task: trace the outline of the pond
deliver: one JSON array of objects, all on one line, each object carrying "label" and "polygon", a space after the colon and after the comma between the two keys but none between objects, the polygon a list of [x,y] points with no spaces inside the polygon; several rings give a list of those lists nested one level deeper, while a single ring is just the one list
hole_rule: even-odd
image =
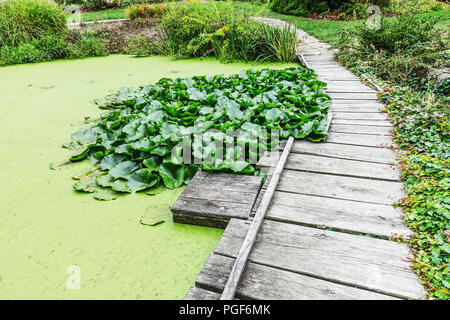
[{"label": "pond", "polygon": [[[231,74],[248,68],[285,67],[278,64],[260,64],[256,65],[241,63],[223,64],[213,59],[174,60],[164,57],[132,58],[121,54],[108,57],[15,66],[0,68],[0,255],[0,299],[182,299],[214,249],[223,231],[219,229],[173,224],[171,218],[170,207],[184,189],[166,190],[156,195],[133,194],[108,202],[95,201],[90,195],[76,193],[72,188],[71,176],[86,172],[88,163],[75,164],[55,170],[49,170],[50,163],[66,160],[70,152],[60,147],[62,143],[69,141],[70,135],[83,125],[84,117],[96,117],[102,112],[91,102],[95,98],[102,97],[122,86],[136,86],[154,83],[162,77],[183,77],[196,75]],[[148,210],[160,212],[169,218],[167,222],[153,227],[140,224],[140,219]]]}]

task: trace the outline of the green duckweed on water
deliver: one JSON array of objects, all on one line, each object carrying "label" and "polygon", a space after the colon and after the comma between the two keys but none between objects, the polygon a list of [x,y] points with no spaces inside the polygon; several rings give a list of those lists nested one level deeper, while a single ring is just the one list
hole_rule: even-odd
[{"label": "green duckweed on water", "polygon": [[[276,64],[251,65],[242,63],[222,64],[213,59],[176,61],[167,57],[131,58],[125,55],[82,60],[64,61],[0,68],[0,160],[0,299],[181,299],[194,282],[204,263],[215,247],[223,231],[216,229],[173,224],[169,208],[184,189],[166,190],[156,195],[134,194],[108,202],[98,201],[72,190],[71,177],[86,171],[90,167],[87,162],[62,167],[56,170],[49,170],[49,163],[65,160],[71,153],[61,149],[61,144],[82,125],[84,117],[96,118],[101,112],[91,101],[96,98],[102,97],[122,86],[136,86],[154,83],[162,77],[186,77],[196,75],[231,74],[247,68],[282,67]],[[166,222],[153,226],[144,225],[139,222],[149,211],[165,217]],[[67,282],[74,273],[72,266],[80,267],[80,289],[68,289]]]}]

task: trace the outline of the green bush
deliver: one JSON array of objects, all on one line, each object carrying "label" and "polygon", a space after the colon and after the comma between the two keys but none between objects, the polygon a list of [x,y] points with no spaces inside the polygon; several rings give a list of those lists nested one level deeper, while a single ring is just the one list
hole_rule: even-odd
[{"label": "green bush", "polygon": [[69,53],[69,58],[82,58],[100,56],[104,56],[109,55],[109,52],[106,39],[104,39],[104,35],[98,32],[94,31],[88,31],[83,33],[77,32],[75,36],[76,39],[74,43],[70,43],[68,47]]},{"label": "green bush", "polygon": [[168,9],[168,5],[163,3],[157,4],[147,4],[143,3],[143,4],[134,5],[130,6],[125,9],[125,17],[132,20],[145,20],[151,18],[161,17]]},{"label": "green bush", "polygon": [[353,0],[341,0],[343,1],[335,0],[320,1],[314,0],[273,0],[271,4],[271,9],[275,12],[292,15],[301,16],[309,16],[313,13],[319,13],[324,12],[328,10],[335,10],[340,8],[344,5],[353,2]]},{"label": "green bush", "polygon": [[164,55],[172,53],[168,47],[166,42],[157,42],[150,40],[145,37],[141,35],[137,35],[135,36],[126,38],[125,40],[126,44],[124,48],[123,53],[133,55],[137,57],[142,57],[156,54],[160,54]]},{"label": "green bush", "polygon": [[[212,3],[208,5],[184,5],[170,6],[168,11],[161,19],[160,26],[165,33],[172,52],[182,56],[206,56],[213,55],[222,61],[243,60],[248,61],[252,60],[291,61],[295,59],[295,52],[296,38],[294,30],[288,30],[274,29],[260,22],[254,21],[236,10],[231,3],[219,7]],[[275,42],[280,40],[281,46]]]},{"label": "green bush", "polygon": [[384,50],[389,53],[393,53],[401,49],[403,50],[410,48],[414,45],[428,41],[431,39],[434,27],[438,20],[432,17],[419,17],[412,15],[404,15],[394,18],[381,18],[381,29],[369,28],[362,26],[358,29],[357,37],[363,46],[372,46],[378,50]]},{"label": "green bush", "polygon": [[28,43],[34,40],[50,34],[53,35],[58,35],[62,37],[67,33],[66,17],[64,11],[56,3],[45,0],[7,0],[0,3],[0,46],[18,46],[19,44]]}]

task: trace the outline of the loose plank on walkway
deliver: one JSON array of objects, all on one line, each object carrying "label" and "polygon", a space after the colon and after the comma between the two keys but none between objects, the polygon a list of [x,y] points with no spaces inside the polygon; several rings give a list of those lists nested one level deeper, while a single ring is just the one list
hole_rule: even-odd
[{"label": "loose plank on walkway", "polygon": [[[410,268],[410,264],[408,260],[409,248],[405,245],[391,241],[354,235],[271,221],[265,221],[261,229],[261,235],[249,257],[249,261],[260,264],[341,284],[353,286],[386,294],[401,298],[422,298],[425,294],[423,288],[417,280],[417,276]],[[249,226],[242,220],[232,219],[225,231],[214,253],[230,257],[236,257]]]}]

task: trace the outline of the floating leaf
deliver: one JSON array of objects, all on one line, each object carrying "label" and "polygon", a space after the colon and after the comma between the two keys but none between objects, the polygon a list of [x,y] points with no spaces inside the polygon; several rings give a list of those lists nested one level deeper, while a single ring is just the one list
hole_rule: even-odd
[{"label": "floating leaf", "polygon": [[112,168],[109,172],[109,174],[113,177],[117,179],[119,178],[128,179],[132,172],[138,169],[139,167],[135,162],[131,161],[125,161],[118,164]]},{"label": "floating leaf", "polygon": [[159,183],[159,176],[151,173],[152,172],[148,169],[141,169],[137,171],[136,171],[132,174],[131,175],[128,181],[127,188],[134,192],[135,192],[147,189],[156,185]]},{"label": "floating leaf", "polygon": [[95,189],[96,185],[95,179],[93,178],[87,178],[89,179],[85,179],[75,182],[73,185],[74,190],[82,192],[93,193]]},{"label": "floating leaf", "polygon": [[165,186],[170,189],[176,188],[182,185],[184,181],[184,167],[181,165],[175,164],[168,162],[170,163],[163,163],[160,168],[159,172],[163,180]]},{"label": "floating leaf", "polygon": [[109,201],[117,199],[118,196],[117,193],[109,189],[98,189],[94,192],[93,196],[95,199],[105,201]]}]

